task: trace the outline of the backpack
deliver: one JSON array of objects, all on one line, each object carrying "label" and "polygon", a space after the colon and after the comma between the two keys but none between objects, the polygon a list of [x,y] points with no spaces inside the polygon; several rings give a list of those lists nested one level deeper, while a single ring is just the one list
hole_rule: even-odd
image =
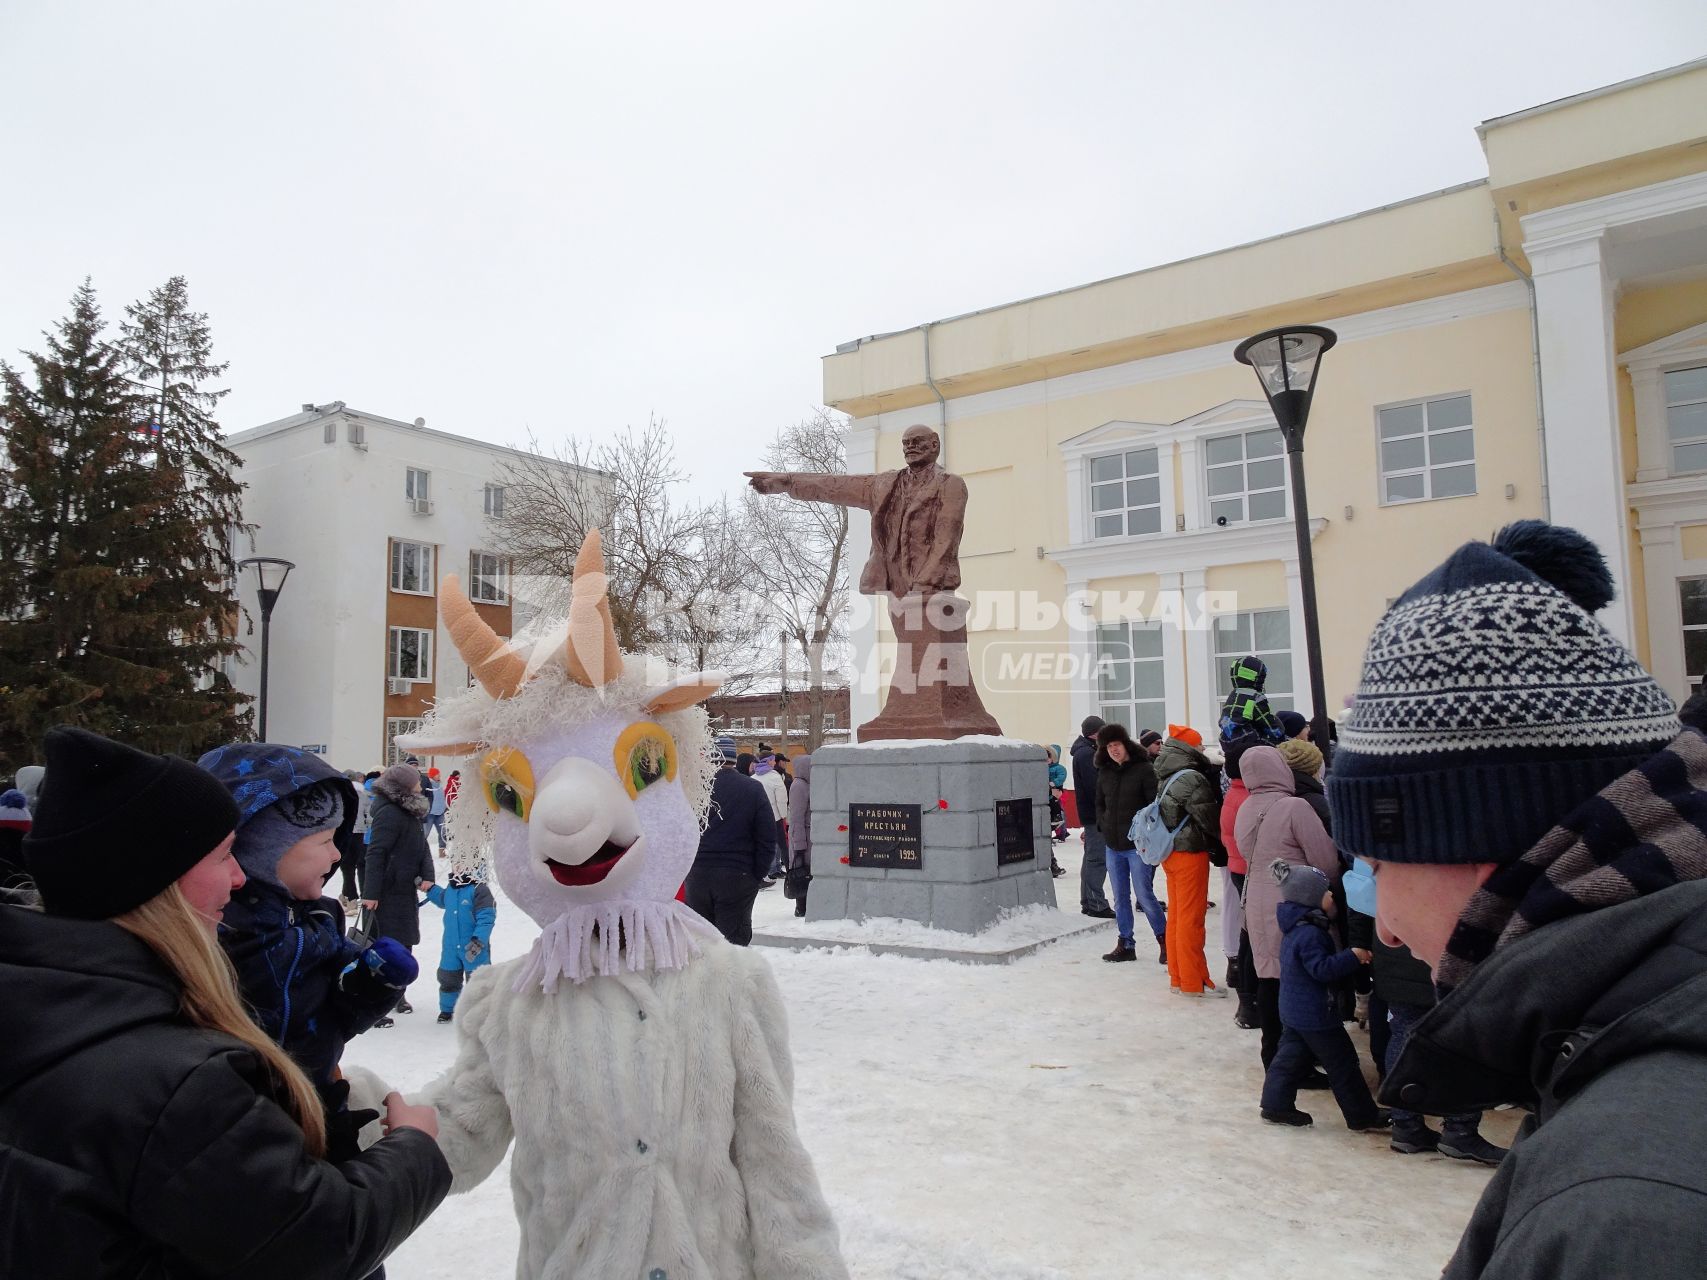
[{"label": "backpack", "polygon": [[1170,776],[1154,800],[1135,814],[1128,833],[1134,848],[1145,864],[1153,867],[1162,864],[1172,852],[1174,838],[1189,820],[1189,813],[1183,813],[1178,823],[1170,830],[1161,818],[1160,806],[1173,782],[1186,771],[1182,770]]}]

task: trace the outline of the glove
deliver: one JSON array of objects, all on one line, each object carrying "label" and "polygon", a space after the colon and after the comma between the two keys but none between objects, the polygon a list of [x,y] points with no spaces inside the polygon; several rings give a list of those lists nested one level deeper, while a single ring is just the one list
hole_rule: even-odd
[{"label": "glove", "polygon": [[360,1153],[358,1138],[360,1132],[366,1125],[379,1118],[380,1112],[376,1110],[350,1110],[347,1105],[351,1086],[345,1079],[315,1085],[322,1102],[327,1128],[327,1149],[326,1158],[330,1163],[338,1164],[353,1158]]},{"label": "glove", "polygon": [[363,959],[369,971],[385,985],[400,989],[406,987],[415,980],[419,972],[418,964],[412,955],[396,940],[388,937],[383,937],[376,940],[365,953]]},{"label": "glove", "polygon": [[485,946],[479,938],[472,938],[465,949],[465,958],[471,965],[485,952]]}]

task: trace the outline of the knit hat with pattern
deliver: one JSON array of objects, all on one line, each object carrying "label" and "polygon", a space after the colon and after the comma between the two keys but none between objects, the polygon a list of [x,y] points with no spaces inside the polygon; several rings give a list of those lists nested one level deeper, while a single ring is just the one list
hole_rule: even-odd
[{"label": "knit hat with pattern", "polygon": [[1468,542],[1398,599],[1378,624],[1368,645],[1354,707],[1341,727],[1329,793],[1336,843],[1354,855],[1385,861],[1435,864],[1515,862],[1569,811],[1669,743],[1680,731],[1673,702],[1627,649],[1592,616],[1614,597],[1611,575],[1597,548],[1577,531],[1529,519],[1505,527],[1490,543]]}]

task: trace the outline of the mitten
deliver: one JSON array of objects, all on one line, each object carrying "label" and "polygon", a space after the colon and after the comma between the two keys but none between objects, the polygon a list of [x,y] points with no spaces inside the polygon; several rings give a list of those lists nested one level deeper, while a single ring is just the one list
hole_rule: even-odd
[{"label": "mitten", "polygon": [[485,946],[479,938],[474,938],[466,945],[465,956],[469,963],[474,963],[485,950]]},{"label": "mitten", "polygon": [[418,977],[419,967],[415,959],[402,944],[389,937],[383,937],[376,940],[365,953],[363,959],[370,972],[384,984],[396,988],[405,988]]},{"label": "mitten", "polygon": [[326,1158],[330,1163],[338,1164],[353,1158],[360,1153],[358,1137],[363,1127],[378,1118],[380,1114],[377,1110],[350,1110],[347,1104],[351,1088],[349,1081],[338,1080],[316,1086],[322,1102],[327,1128],[327,1145]]}]

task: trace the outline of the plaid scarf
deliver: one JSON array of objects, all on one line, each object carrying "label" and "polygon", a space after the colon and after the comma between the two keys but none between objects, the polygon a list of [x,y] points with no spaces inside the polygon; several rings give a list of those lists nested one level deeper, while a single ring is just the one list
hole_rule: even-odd
[{"label": "plaid scarf", "polygon": [[1626,902],[1688,881],[1707,879],[1707,737],[1687,729],[1669,745],[1604,788],[1554,827],[1517,862],[1501,866],[1468,903],[1449,941],[1435,981],[1441,995],[1462,984],[1479,962],[1538,928],[1558,920]]}]

